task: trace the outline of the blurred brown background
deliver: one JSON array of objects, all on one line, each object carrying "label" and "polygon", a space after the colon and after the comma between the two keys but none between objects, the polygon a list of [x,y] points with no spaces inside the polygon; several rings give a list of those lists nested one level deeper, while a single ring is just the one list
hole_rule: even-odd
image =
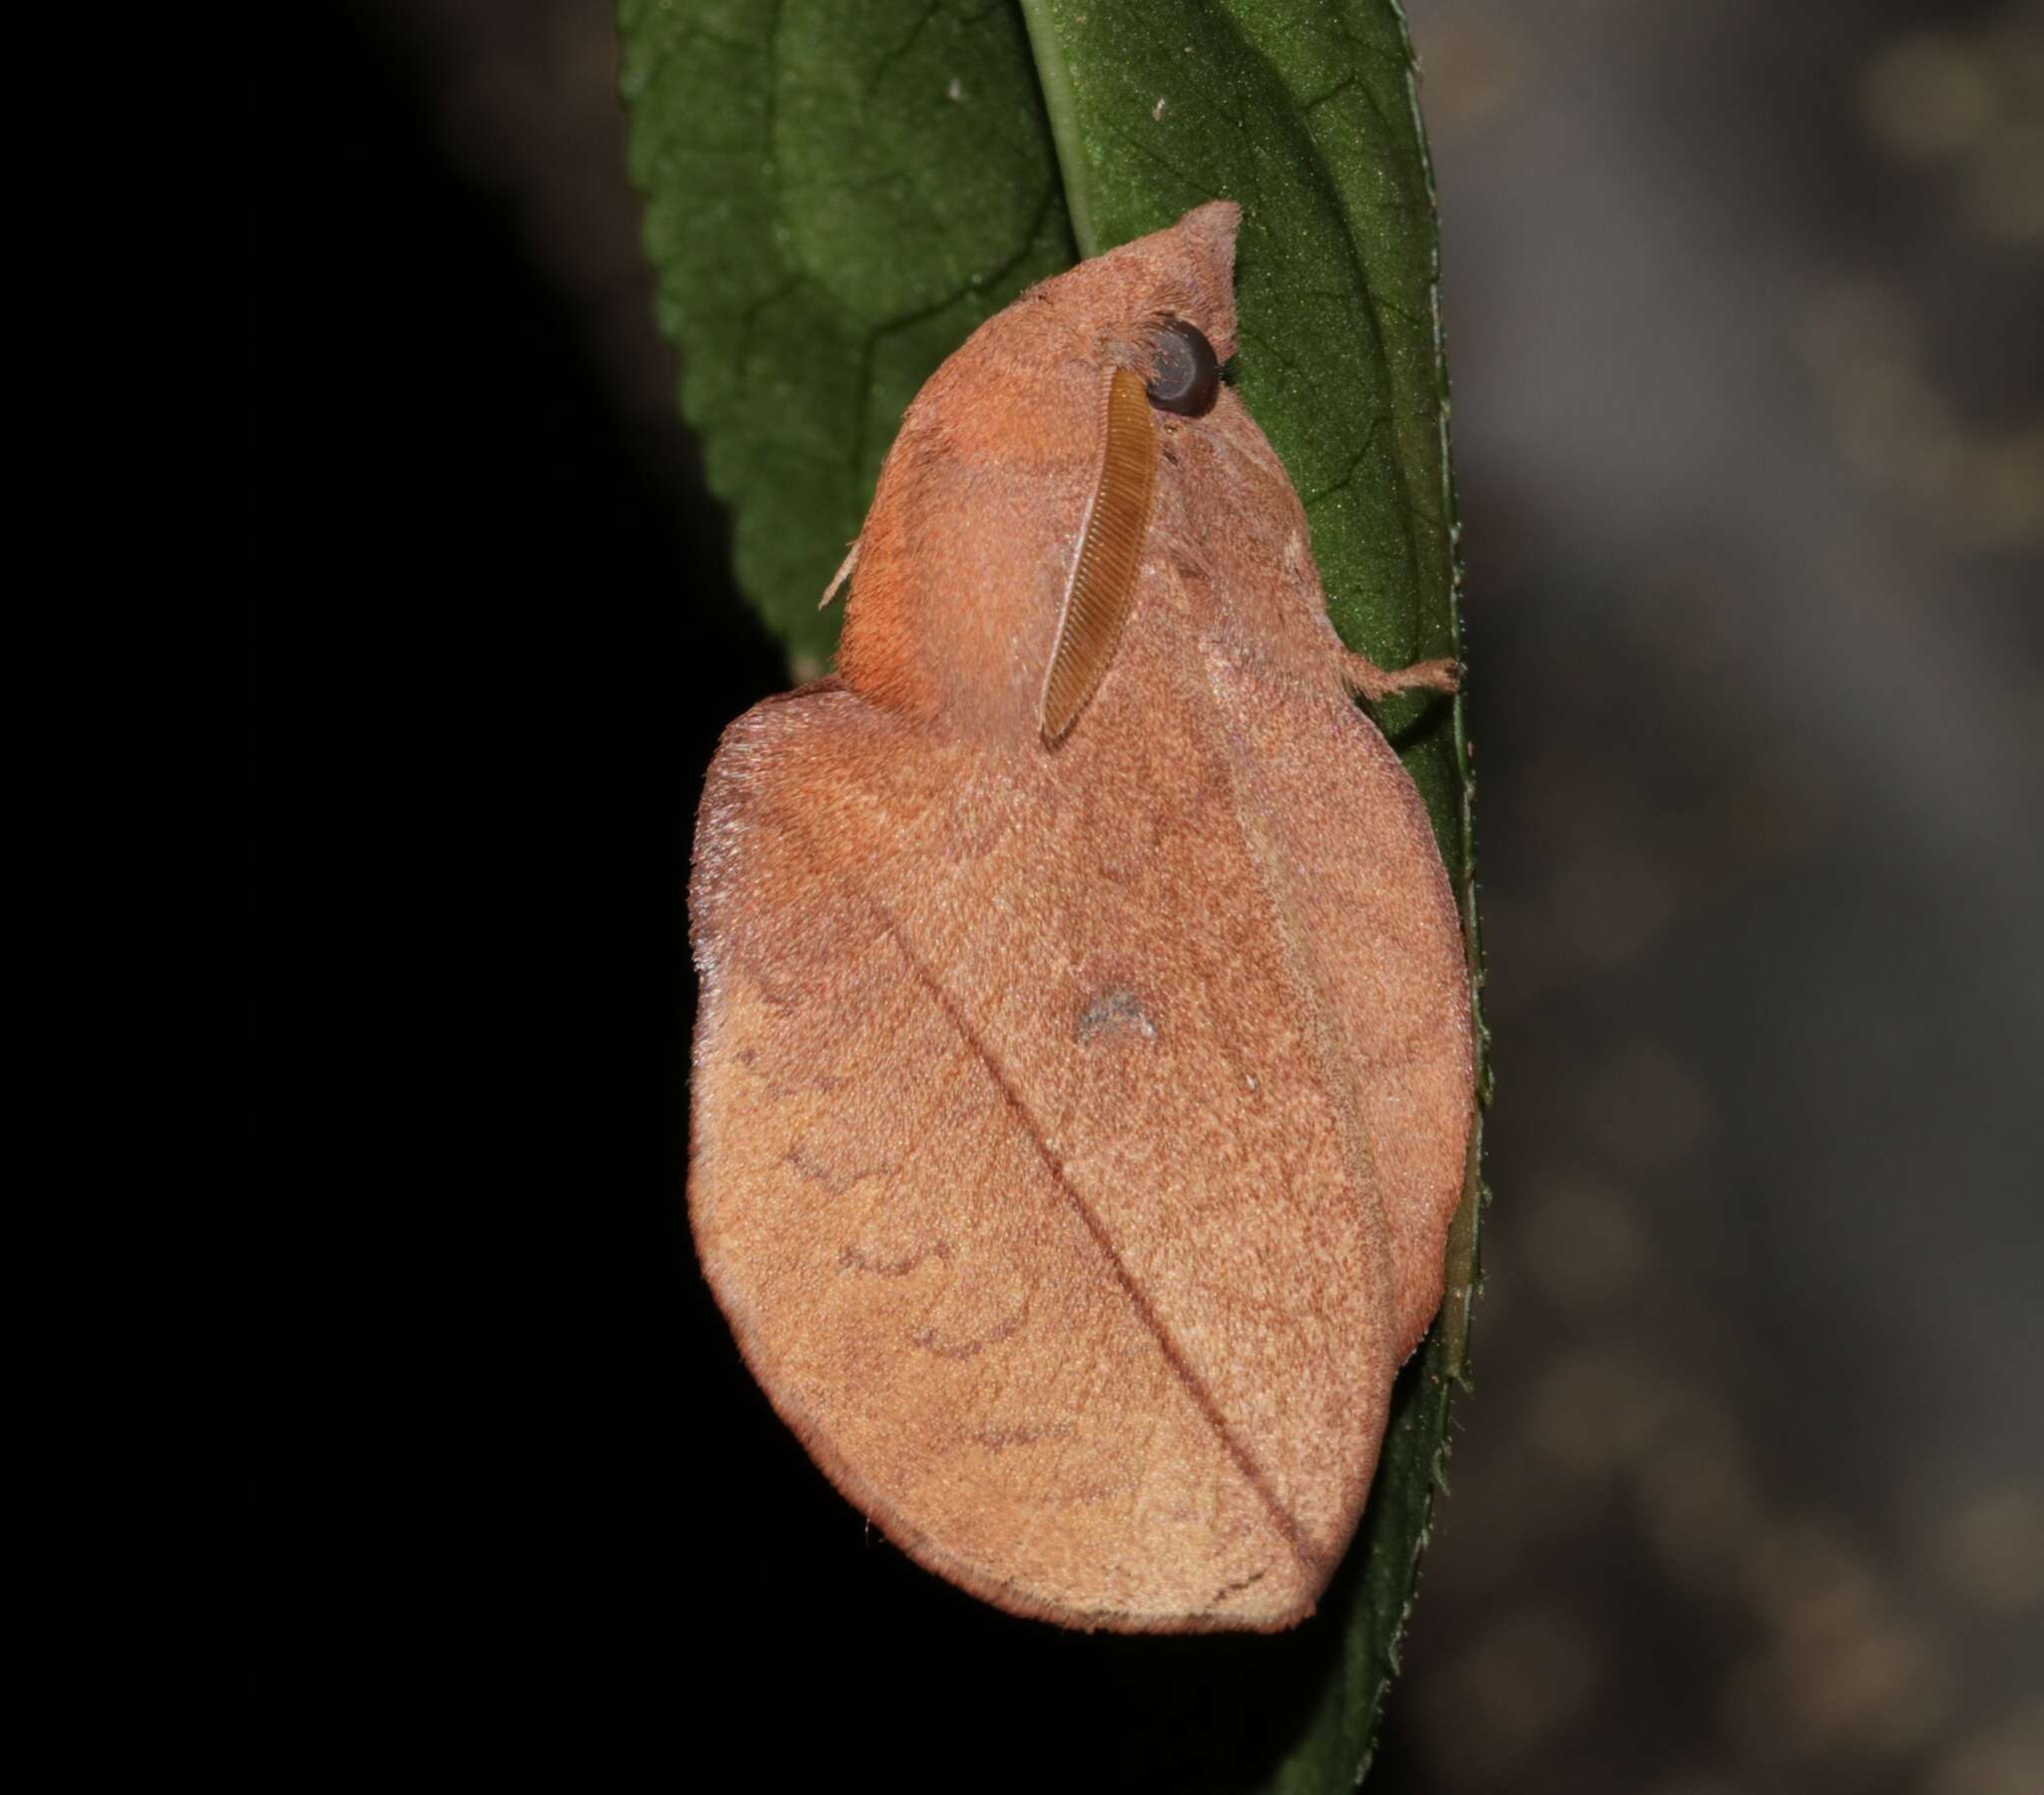
[{"label": "blurred brown background", "polygon": [[[1441,190],[1498,1093],[1477,1372],[1374,1788],[1728,1795],[1787,1789],[2028,1795],[2044,1786],[2044,1363],[2036,1125],[2044,1051],[2044,7],[2011,0],[1408,0]],[[689,1608],[690,1559],[751,1550],[665,1513],[666,1490],[721,1475],[662,1457],[712,1406],[786,1480],[807,1468],[777,1447],[712,1318],[671,1319],[701,1295],[680,1234],[670,1091],[687,1024],[677,908],[693,781],[720,725],[781,674],[732,593],[639,253],[605,0],[382,0],[339,15],[318,47],[324,110],[298,113],[300,195],[350,218],[343,272],[318,262],[335,358],[311,404],[360,408],[361,457],[327,443],[312,470],[349,496],[302,500],[351,574],[330,616],[380,630],[379,646],[311,655],[312,711],[370,751],[370,791],[410,791],[342,860],[283,823],[289,864],[332,876],[320,915],[374,918],[367,949],[315,974],[311,1005],[394,1047],[326,1063],[347,1099],[271,1094],[298,1254],[337,1339],[276,1381],[278,1462],[287,1603],[322,1641],[280,1659],[273,1692],[308,1741],[295,1764],[397,1765],[458,1784],[560,1699],[589,1730],[683,1771],[719,1737],[677,1638],[717,1650],[730,1616]],[[276,691],[284,741],[321,742],[278,810],[353,818],[361,766],[304,723],[305,692]],[[802,1512],[803,1551],[884,1557],[828,1499]],[[807,1662],[796,1625],[766,1707],[800,1741]],[[411,1188],[392,1104],[462,1172]],[[813,1740],[792,1758],[825,1782],[849,1745]],[[454,1221],[431,1207],[480,1165],[489,1171]],[[477,733],[437,735],[450,678]],[[607,935],[659,943],[638,968]],[[564,927],[591,958],[559,966]]]}]

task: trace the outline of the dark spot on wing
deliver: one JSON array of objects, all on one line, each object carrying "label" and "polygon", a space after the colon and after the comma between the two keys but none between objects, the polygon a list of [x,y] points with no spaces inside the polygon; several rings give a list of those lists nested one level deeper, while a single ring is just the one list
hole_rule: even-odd
[{"label": "dark spot on wing", "polygon": [[1125,987],[1113,987],[1097,992],[1081,1009],[1075,1027],[1076,1039],[1084,1045],[1109,1034],[1124,1033],[1146,1042],[1157,1040],[1158,1028],[1134,992]]}]

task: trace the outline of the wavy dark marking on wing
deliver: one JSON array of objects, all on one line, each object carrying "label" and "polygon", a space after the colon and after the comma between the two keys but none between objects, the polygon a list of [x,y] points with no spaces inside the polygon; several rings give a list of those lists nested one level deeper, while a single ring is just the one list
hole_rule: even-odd
[{"label": "wavy dark marking on wing", "polygon": [[1014,1447],[1024,1447],[1048,1441],[1061,1441],[1074,1437],[1077,1424],[1070,1422],[1059,1422],[1035,1426],[1027,1425],[982,1429],[971,1436],[972,1442],[990,1452],[999,1452]]},{"label": "wavy dark marking on wing", "polygon": [[988,1347],[999,1344],[1014,1336],[1027,1322],[1029,1305],[1025,1303],[1021,1309],[998,1324],[985,1335],[969,1338],[951,1337],[932,1327],[925,1327],[910,1338],[916,1347],[937,1357],[949,1360],[963,1360],[973,1358]]},{"label": "wavy dark marking on wing", "polygon": [[804,1179],[818,1183],[834,1195],[868,1179],[891,1176],[900,1168],[894,1164],[882,1164],[864,1167],[849,1173],[836,1171],[807,1153],[799,1142],[781,1155],[782,1162]]},{"label": "wavy dark marking on wing", "polygon": [[840,1252],[838,1262],[840,1270],[855,1270],[885,1277],[906,1277],[932,1257],[944,1265],[949,1263],[952,1251],[949,1240],[938,1238],[910,1254],[895,1258],[886,1258],[871,1254],[851,1243],[845,1243]]},{"label": "wavy dark marking on wing", "polygon": [[1270,1573],[1267,1567],[1243,1578],[1223,1585],[1209,1598],[1209,1607],[1215,1607],[1255,1586]]}]

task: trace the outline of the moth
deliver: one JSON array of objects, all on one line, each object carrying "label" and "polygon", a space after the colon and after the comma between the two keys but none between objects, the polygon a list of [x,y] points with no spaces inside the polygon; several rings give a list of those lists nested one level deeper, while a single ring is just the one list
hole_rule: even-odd
[{"label": "moth", "polygon": [[849,593],[836,673],[752,708],[724,734],[701,803],[690,894],[699,983],[688,1203],[701,1262],[748,1366],[828,1479],[914,1561],[1001,1608],[1081,1628],[1156,1631],[1285,1628],[1309,1613],[1355,1529],[1379,1451],[1393,1377],[1436,1312],[1474,1107],[1470,996],[1457,912],[1419,794],[1356,698],[1455,682],[1444,661],[1390,673],[1343,649],[1328,621],[1300,504],[1274,451],[1220,371],[1235,352],[1235,205],[1219,202],[1023,293],[935,371],[906,413],[848,565]]}]

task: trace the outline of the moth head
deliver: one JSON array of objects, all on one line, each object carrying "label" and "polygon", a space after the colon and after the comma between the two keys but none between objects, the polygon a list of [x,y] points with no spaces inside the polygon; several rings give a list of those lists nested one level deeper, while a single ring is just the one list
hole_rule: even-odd
[{"label": "moth head", "polygon": [[873,702],[972,735],[1030,741],[1053,750],[1073,728],[1113,667],[1155,543],[1150,525],[1172,435],[1202,429],[1236,403],[1220,372],[1236,349],[1233,263],[1240,209],[1221,201],[1190,212],[1175,226],[1099,256],[1030,290],[986,323],[933,374],[906,413],[860,537],[837,666],[844,682]]}]

